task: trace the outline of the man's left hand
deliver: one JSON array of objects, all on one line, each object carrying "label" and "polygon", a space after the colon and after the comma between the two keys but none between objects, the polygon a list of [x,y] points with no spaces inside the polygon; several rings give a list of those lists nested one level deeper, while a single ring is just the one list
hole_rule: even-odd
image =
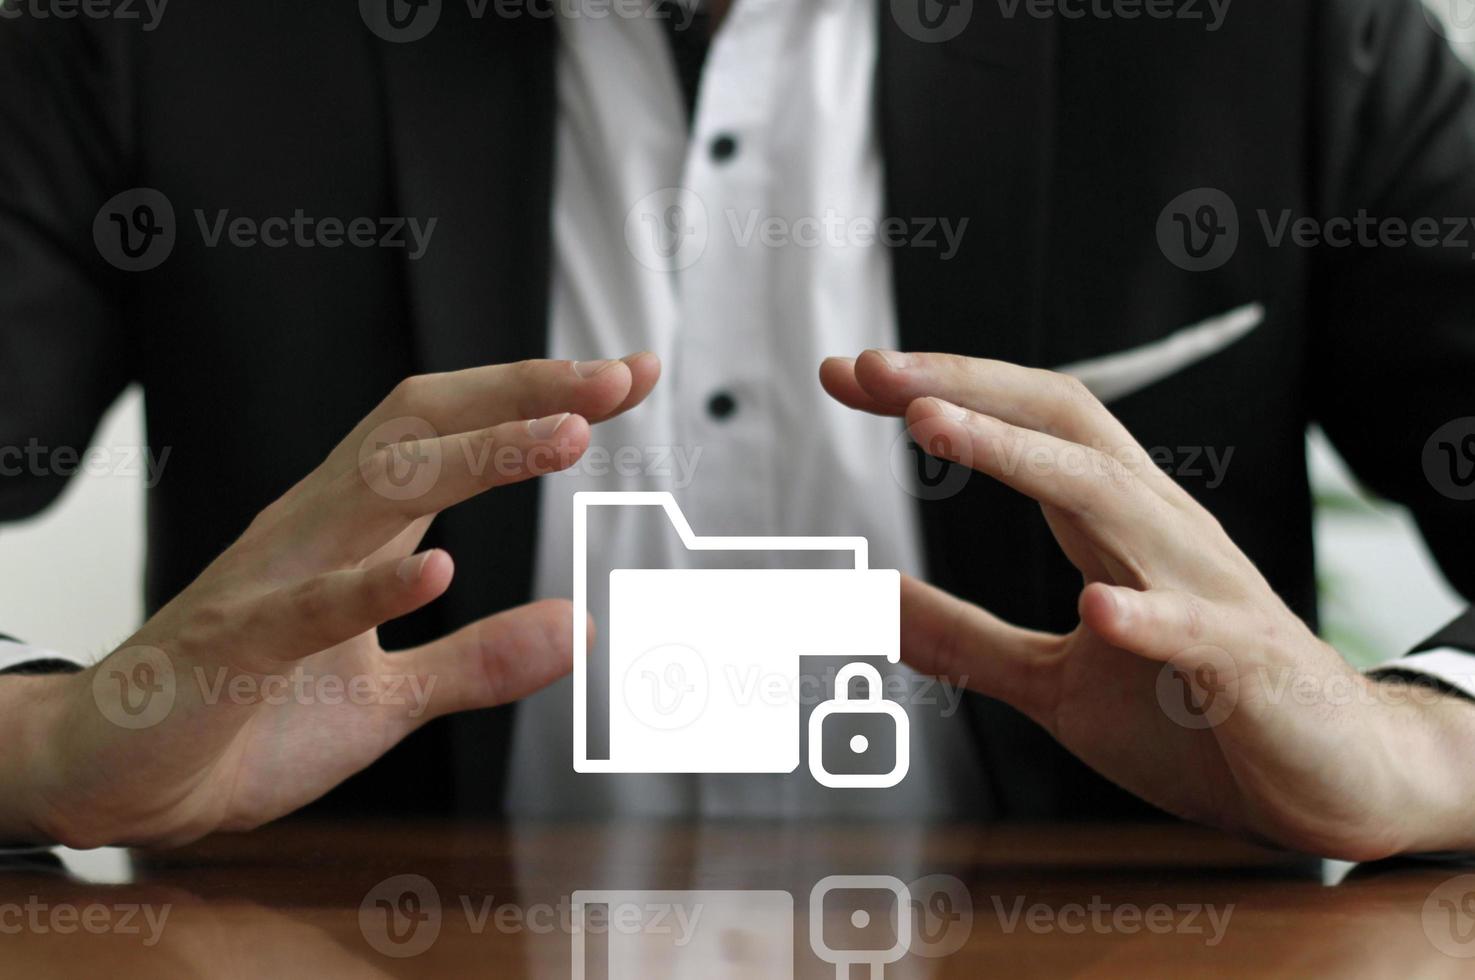
[{"label": "man's left hand", "polygon": [[1362,861],[1410,851],[1475,849],[1475,823],[1469,819],[1475,787],[1475,705],[1360,674],[1289,609],[1208,510],[1158,467],[1122,424],[1079,382],[1062,374],[961,356],[868,351],[855,360],[832,358],[821,367],[821,381],[831,396],[854,409],[904,417],[915,440],[928,451],[983,473],[1038,501],[1059,545],[1084,578],[1076,630],[1059,636],[1023,629],[922,582],[903,581],[902,656],[920,671],[948,676],[1017,707],[1093,768],[1136,795],[1179,816],[1315,854]]}]

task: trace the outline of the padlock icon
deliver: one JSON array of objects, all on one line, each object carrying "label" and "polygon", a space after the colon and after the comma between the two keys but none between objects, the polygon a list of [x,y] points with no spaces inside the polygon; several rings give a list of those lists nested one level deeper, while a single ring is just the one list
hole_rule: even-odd
[{"label": "padlock icon", "polygon": [[[909,769],[909,719],[902,707],[897,703],[884,699],[882,678],[877,670],[868,664],[858,662],[849,664],[839,670],[836,677],[834,698],[816,706],[810,715],[808,727],[808,752],[810,773],[818,783],[831,788],[885,788],[897,785],[904,779]],[[826,719],[839,714],[890,716],[895,728],[895,759],[891,771],[882,773],[833,773],[826,768],[823,755],[823,727]],[[858,678],[864,681],[866,688],[864,699],[857,700],[850,698],[850,682]],[[860,747],[854,747],[857,752],[865,751]]]}]

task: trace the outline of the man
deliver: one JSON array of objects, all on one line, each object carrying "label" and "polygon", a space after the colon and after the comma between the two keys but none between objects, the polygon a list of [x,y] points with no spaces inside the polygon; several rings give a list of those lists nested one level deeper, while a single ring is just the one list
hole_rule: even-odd
[{"label": "man", "polygon": [[[0,836],[17,840],[165,844],[261,823],[306,804],[388,752],[319,805],[354,812],[805,814],[828,812],[1075,818],[1167,811],[1316,853],[1351,858],[1469,847],[1475,712],[1459,693],[1475,633],[1468,614],[1390,678],[1362,678],[1316,636],[1303,429],[1318,421],[1370,486],[1412,508],[1454,585],[1475,586],[1468,503],[1420,464],[1431,435],[1467,415],[1475,336],[1469,257],[1454,247],[1393,248],[1378,233],[1334,248],[1336,222],[1412,222],[1475,214],[1475,111],[1470,78],[1412,0],[1281,0],[1194,20],[1188,3],[1149,19],[1000,5],[744,1],[701,20],[490,8],[321,9],[259,1],[174,9],[156,28],[15,16],[0,35],[7,92],[0,229],[6,255],[4,442],[80,445],[122,384],[143,383],[152,444],[174,450],[150,506],[149,622],[102,665],[80,674],[4,679],[5,774]],[[703,533],[865,533],[881,564],[904,569],[903,657],[975,689],[958,717],[914,711],[923,739],[902,795],[818,796],[782,778],[579,777],[568,771],[565,693],[495,712],[567,670],[568,606],[524,601],[563,594],[570,491],[660,485],[646,472],[603,476],[575,465],[592,437],[605,446],[701,447],[702,463],[681,502]],[[371,704],[209,698],[211,671],[252,691],[300,666],[310,676],[368,678]],[[887,472],[902,415],[921,445],[958,465],[929,493]],[[1153,446],[1233,450],[1233,465],[1210,481],[1189,465],[1160,471]],[[1186,677],[1195,708],[1232,707],[1205,726],[1175,722],[1157,688],[1163,676]],[[4,487],[6,515],[33,513],[61,489],[39,473]],[[618,527],[601,557],[632,565],[670,557]],[[177,682],[167,716],[135,725],[128,712],[166,676]],[[392,678],[437,682],[418,714],[387,696]],[[404,493],[405,461],[438,460],[437,479]],[[1438,696],[1410,696],[1409,672],[1444,686]],[[430,228],[415,247],[395,247],[394,228]],[[1313,697],[1273,696],[1284,681]]]}]

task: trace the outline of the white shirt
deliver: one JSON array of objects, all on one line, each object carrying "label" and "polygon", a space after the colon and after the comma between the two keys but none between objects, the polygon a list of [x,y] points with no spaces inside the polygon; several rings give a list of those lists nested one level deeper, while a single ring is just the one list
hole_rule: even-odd
[{"label": "white shirt", "polygon": [[[866,230],[884,217],[883,173],[874,108],[877,31],[874,0],[738,0],[713,40],[690,132],[665,27],[651,19],[562,20],[550,357],[586,359],[653,349],[666,366],[663,380],[644,407],[596,428],[594,456],[634,446],[648,465],[668,446],[679,450],[666,474],[592,463],[543,481],[536,587],[539,597],[571,594],[571,497],[576,490],[672,490],[698,535],[859,535],[869,539],[873,567],[923,572],[915,500],[892,475],[889,458],[903,424],[850,411],[824,395],[816,376],[823,357],[897,345],[889,256]],[[780,776],[577,774],[571,770],[571,691],[566,681],[528,700],[519,708],[508,800],[513,813],[712,815],[978,815],[982,779],[965,718],[940,690],[911,681],[907,703],[911,725],[911,771],[900,786],[886,791],[826,790],[805,769]],[[698,560],[642,508],[590,520],[590,610],[604,609],[609,567],[692,567]],[[590,705],[609,698],[607,670],[590,669]],[[715,159],[711,146],[724,135],[737,146],[729,158]],[[726,395],[733,407],[729,417],[715,418],[708,405]],[[769,567],[777,556],[749,555]],[[608,654],[590,650],[594,667]]]}]

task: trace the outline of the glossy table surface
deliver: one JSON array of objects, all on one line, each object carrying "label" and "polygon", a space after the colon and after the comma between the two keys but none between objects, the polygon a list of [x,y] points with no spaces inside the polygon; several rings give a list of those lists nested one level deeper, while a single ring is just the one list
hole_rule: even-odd
[{"label": "glossy table surface", "polygon": [[46,861],[10,862],[0,873],[0,976],[231,977],[440,976],[636,977],[1321,976],[1475,977],[1475,867],[1424,862],[1358,867],[1328,886],[1316,865],[1193,828],[1177,826],[944,827],[911,825],[649,824],[623,826],[297,823],[207,840],[182,850],[134,856],[130,882],[93,884]]}]

